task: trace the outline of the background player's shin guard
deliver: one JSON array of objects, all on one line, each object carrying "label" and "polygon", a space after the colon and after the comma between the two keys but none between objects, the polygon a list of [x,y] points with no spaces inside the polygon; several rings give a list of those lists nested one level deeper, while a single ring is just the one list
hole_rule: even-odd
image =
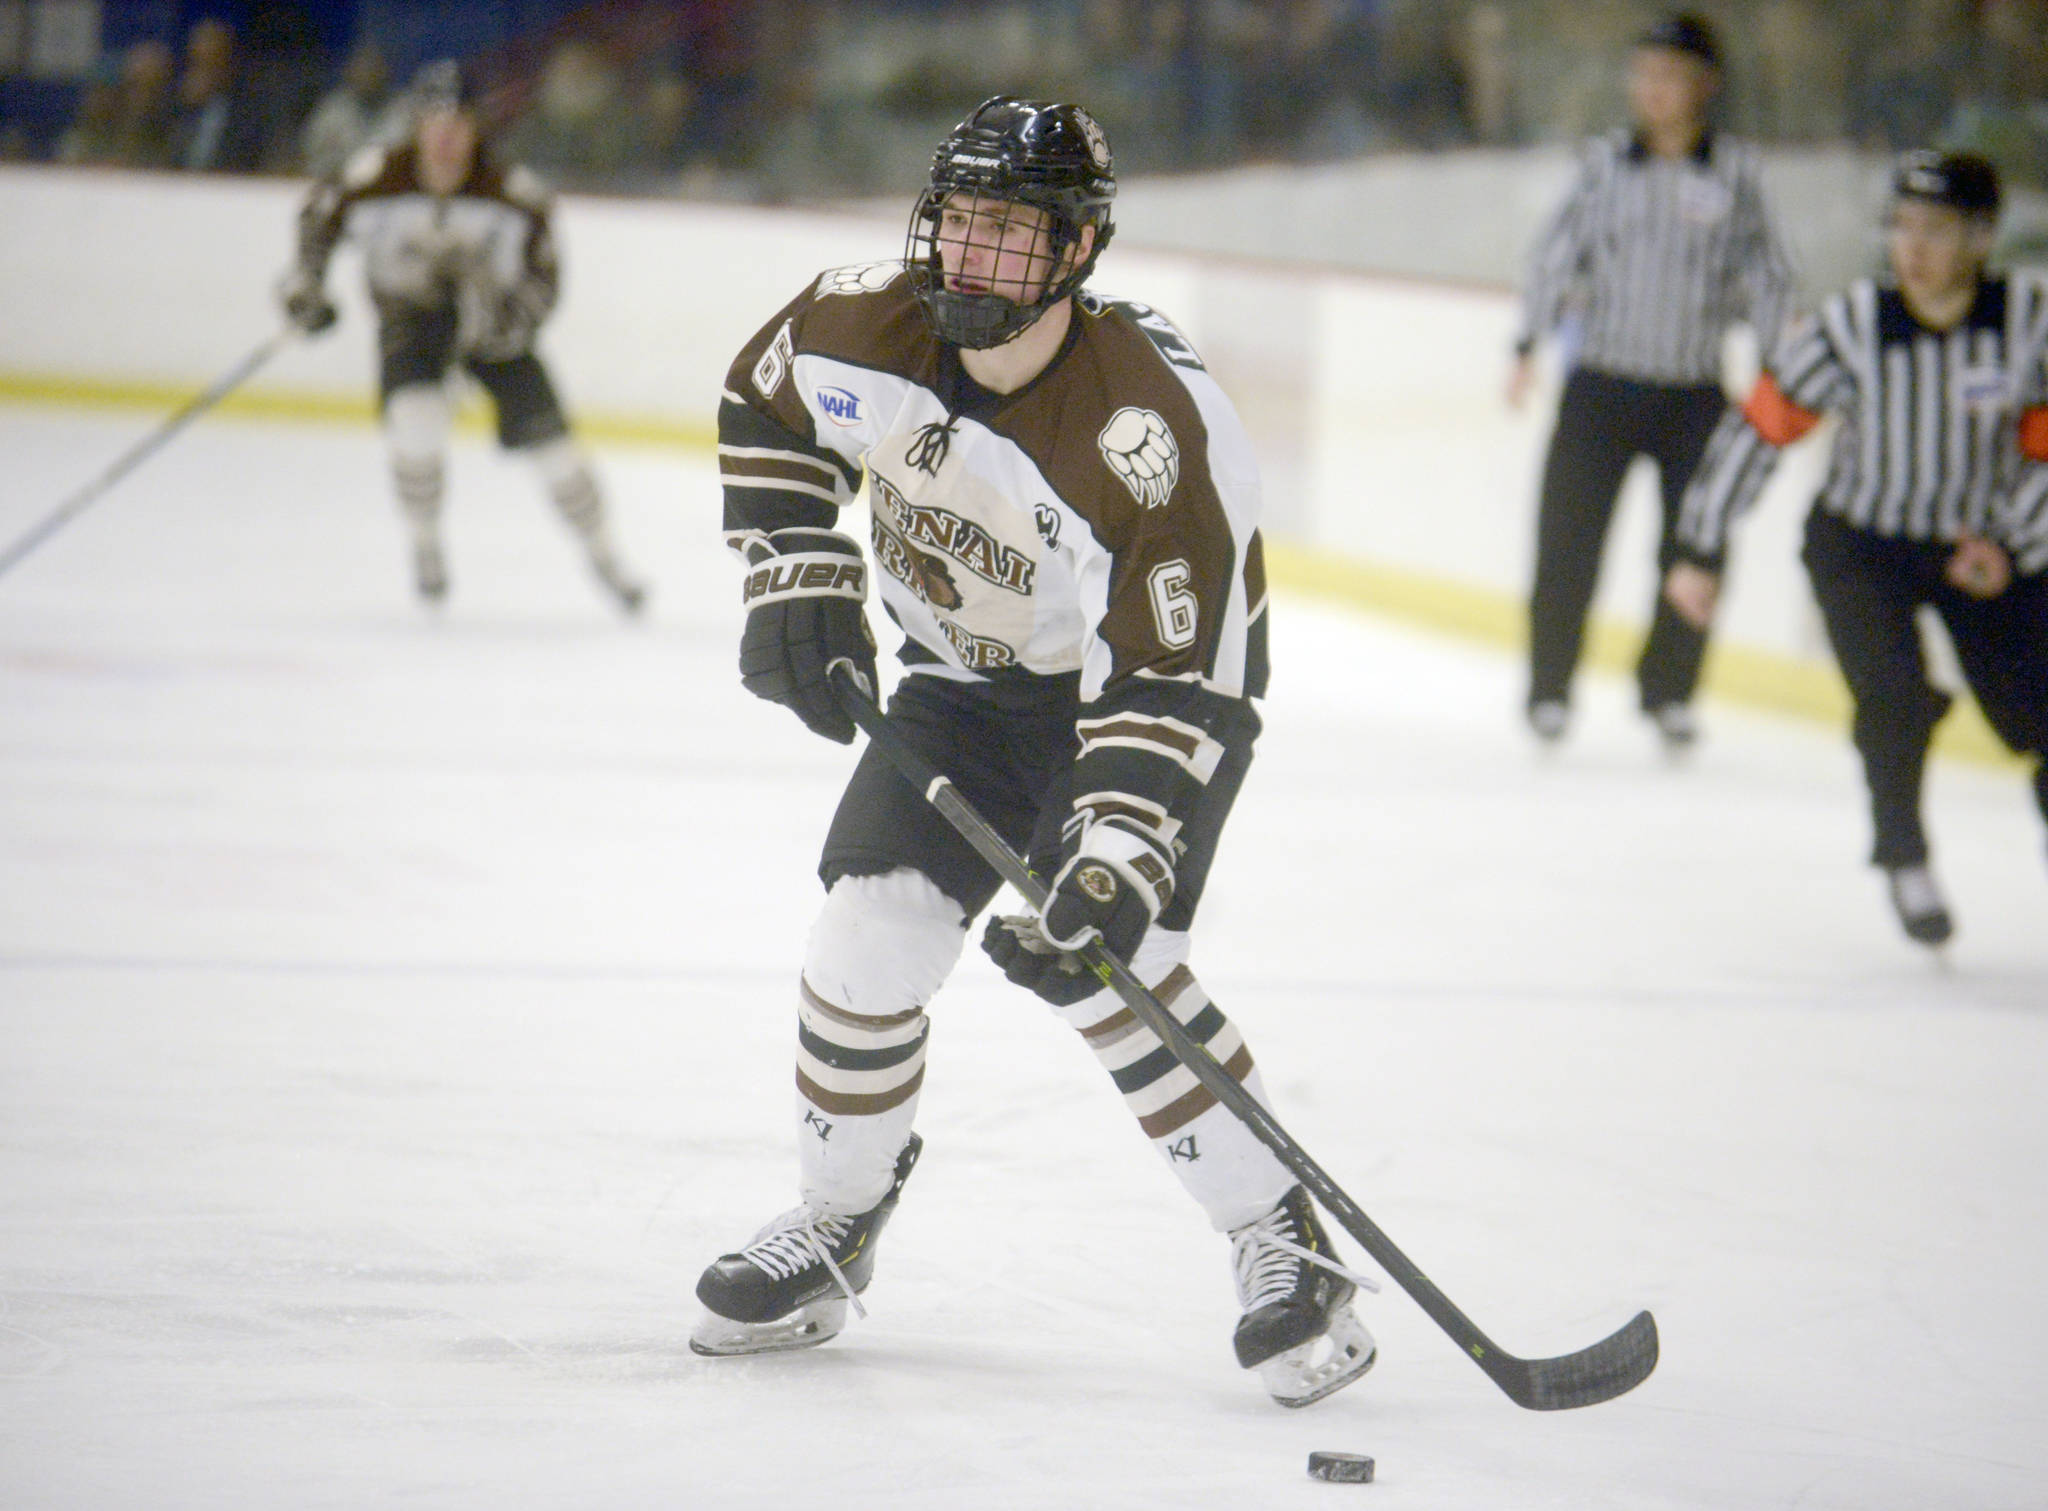
[{"label": "background player's shin guard", "polygon": [[446,595],[447,577],[439,530],[444,491],[444,459],[452,427],[452,410],[445,389],[437,384],[410,384],[391,392],[384,406],[384,428],[396,494],[412,533],[416,587],[422,597],[436,600]]},{"label": "background player's shin guard", "polygon": [[[1158,1152],[1219,1231],[1230,1232],[1272,1211],[1295,1179],[1239,1118],[1222,1105],[1112,993],[1106,990],[1061,1011],[1094,1050]],[[1155,928],[1147,935],[1131,964],[1174,1016],[1261,1105],[1268,1105],[1252,1056],[1237,1029],[1208,998],[1186,965],[1187,935]]]},{"label": "background player's shin guard", "polygon": [[811,933],[800,991],[796,1087],[802,1195],[806,1204],[822,1214],[851,1215],[870,1210],[890,1189],[914,1120],[929,1026],[924,1007],[957,962],[966,933],[960,907],[920,873],[900,868],[880,876],[843,877],[834,883]]},{"label": "background player's shin guard", "polygon": [[630,612],[639,609],[644,597],[644,588],[621,567],[607,529],[603,499],[587,460],[566,434],[536,446],[528,453],[558,511],[586,548],[594,572],[623,607]]}]

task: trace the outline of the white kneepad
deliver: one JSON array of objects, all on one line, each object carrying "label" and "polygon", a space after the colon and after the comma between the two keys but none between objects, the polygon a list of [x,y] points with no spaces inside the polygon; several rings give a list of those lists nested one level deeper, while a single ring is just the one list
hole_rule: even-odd
[{"label": "white kneepad", "polygon": [[880,875],[843,877],[834,883],[811,931],[803,973],[812,990],[831,1004],[864,1016],[880,1017],[924,1008],[956,965],[966,936],[961,907],[918,871],[899,869]]},{"label": "white kneepad", "polygon": [[391,454],[396,458],[413,461],[438,460],[446,450],[452,430],[453,410],[446,390],[441,384],[408,384],[391,393],[384,407],[383,428]]}]

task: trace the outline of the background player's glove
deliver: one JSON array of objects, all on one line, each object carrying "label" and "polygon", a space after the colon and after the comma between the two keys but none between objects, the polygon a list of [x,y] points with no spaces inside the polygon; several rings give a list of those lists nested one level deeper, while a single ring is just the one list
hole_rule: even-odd
[{"label": "background player's glove", "polygon": [[1174,881],[1170,866],[1146,839],[1111,822],[1089,825],[1075,854],[1068,858],[1053,882],[1042,917],[992,917],[984,933],[983,948],[1013,983],[1024,986],[1055,1006],[1068,1006],[1102,989],[1103,984],[1070,953],[1097,937],[1114,956],[1128,963],[1150,926],[1172,896]]},{"label": "background player's glove", "polygon": [[826,675],[834,661],[848,658],[870,689],[878,688],[874,639],[863,612],[868,571],[858,543],[846,535],[823,530],[795,528],[749,538],[744,546],[750,565],[743,592],[748,612],[739,656],[743,685],[756,695],[789,706],[812,730],[840,743],[852,743],[856,726],[837,700]]},{"label": "background player's glove", "polygon": [[552,302],[548,291],[537,284],[525,283],[509,291],[477,290],[477,312],[473,319],[474,334],[467,343],[470,352],[487,360],[509,360],[531,349]]},{"label": "background player's glove", "polygon": [[278,296],[286,318],[295,328],[307,335],[319,334],[334,326],[338,317],[336,308],[326,296],[319,275],[304,267],[296,267],[280,281]]}]

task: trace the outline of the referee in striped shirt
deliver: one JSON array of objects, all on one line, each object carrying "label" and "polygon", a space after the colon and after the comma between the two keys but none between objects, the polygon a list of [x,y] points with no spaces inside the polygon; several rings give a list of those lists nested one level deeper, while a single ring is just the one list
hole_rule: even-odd
[{"label": "referee in striped shirt", "polygon": [[1951,915],[1930,870],[1920,811],[1924,764],[1933,731],[1951,701],[1927,681],[1915,616],[1930,604],[1945,623],[1965,678],[1992,727],[2013,751],[2035,757],[2034,788],[2045,819],[2048,812],[2048,459],[2048,284],[2034,276],[1986,274],[2000,197],[1996,169],[1975,154],[1909,153],[1896,170],[1888,240],[1891,281],[1861,280],[1825,303],[1816,321],[1789,333],[1744,406],[1718,427],[1680,515],[1680,559],[1667,574],[1666,601],[1702,629],[1713,615],[1730,522],[1754,501],[1782,448],[1810,430],[1825,412],[1841,416],[1828,472],[1807,521],[1802,557],[1855,706],[1852,734],[1866,773],[1874,821],[1873,862],[1887,873],[1893,906],[1910,938],[1937,946],[1953,932]]},{"label": "referee in striped shirt", "polygon": [[[1538,336],[1558,330],[1569,371],[1542,479],[1530,613],[1531,665],[1526,711],[1531,727],[1546,742],[1562,738],[1569,720],[1570,692],[1604,543],[1624,474],[1635,455],[1647,455],[1659,468],[1663,508],[1658,572],[1670,567],[1679,499],[1726,404],[1720,381],[1723,341],[1729,326],[1747,319],[1769,350],[1791,289],[1791,267],[1764,206],[1755,154],[1710,127],[1708,111],[1720,85],[1719,48],[1709,26],[1685,13],[1658,23],[1636,39],[1626,82],[1636,129],[1592,142],[1575,188],[1533,251],[1507,399],[1517,407],[1527,395]],[[1705,649],[1705,635],[1659,600],[1638,668],[1640,702],[1670,750],[1682,750],[1697,737],[1691,704]]]}]

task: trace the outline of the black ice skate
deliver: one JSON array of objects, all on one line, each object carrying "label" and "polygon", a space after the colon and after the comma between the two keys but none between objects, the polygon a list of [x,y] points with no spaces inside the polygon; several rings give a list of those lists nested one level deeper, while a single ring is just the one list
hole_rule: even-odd
[{"label": "black ice skate", "polygon": [[1266,1389],[1282,1406],[1301,1407],[1321,1399],[1364,1374],[1376,1360],[1375,1342],[1349,1306],[1359,1284],[1376,1291],[1375,1282],[1340,1267],[1305,1190],[1297,1184],[1267,1216],[1231,1232],[1238,1298],[1244,1309],[1233,1338],[1239,1365],[1258,1369]]},{"label": "black ice skate", "polygon": [[1914,941],[1933,947],[1944,945],[1953,934],[1953,920],[1938,885],[1928,867],[1921,864],[1890,868],[1886,871],[1891,900],[1904,931]]},{"label": "black ice skate", "polygon": [[825,1342],[842,1330],[849,1302],[860,1316],[866,1315],[858,1297],[867,1288],[873,1272],[875,1242],[921,1152],[922,1139],[913,1133],[897,1159],[892,1187],[875,1207],[854,1217],[825,1216],[802,1205],[775,1218],[740,1251],[720,1257],[702,1274],[695,1293],[707,1309],[690,1341],[694,1352],[715,1356],[744,1355],[808,1347]]}]

